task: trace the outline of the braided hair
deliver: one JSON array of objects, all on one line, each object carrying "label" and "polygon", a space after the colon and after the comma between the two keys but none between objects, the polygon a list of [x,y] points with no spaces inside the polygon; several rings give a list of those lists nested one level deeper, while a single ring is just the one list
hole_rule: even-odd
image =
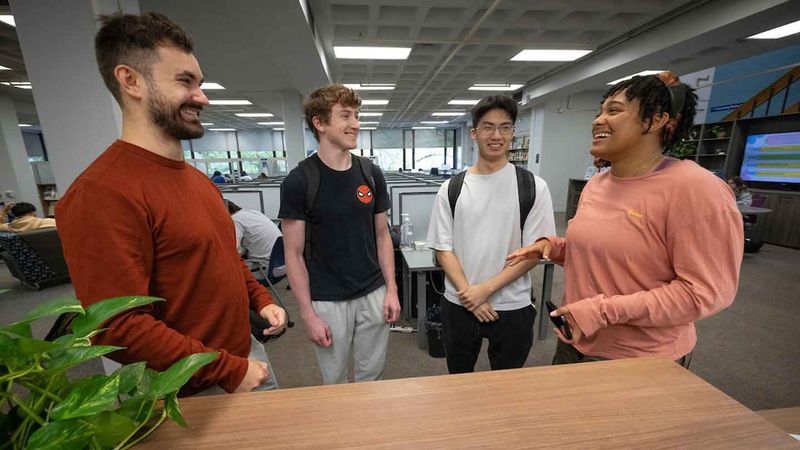
[{"label": "braided hair", "polygon": [[683,138],[687,136],[694,122],[697,102],[697,96],[691,87],[681,82],[677,76],[671,72],[662,72],[656,75],[635,76],[630,79],[622,81],[610,88],[603,97],[601,103],[620,92],[624,91],[627,101],[638,99],[640,104],[640,117],[642,121],[648,122],[648,132],[652,124],[652,119],[655,114],[668,113],[669,119],[662,135],[662,147],[666,149],[672,146]]}]

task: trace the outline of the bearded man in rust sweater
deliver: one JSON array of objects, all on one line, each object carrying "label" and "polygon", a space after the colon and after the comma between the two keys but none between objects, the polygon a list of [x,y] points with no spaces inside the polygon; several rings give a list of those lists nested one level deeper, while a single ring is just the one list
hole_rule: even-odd
[{"label": "bearded man in rust sweater", "polygon": [[103,325],[109,329],[96,337],[94,342],[126,347],[110,356],[122,364],[143,360],[155,370],[162,370],[191,353],[217,351],[221,355],[212,363],[200,369],[181,391],[181,395],[221,392],[240,392],[278,387],[263,347],[250,336],[249,309],[254,309],[272,325],[264,334],[279,334],[286,326],[286,311],[274,304],[268,292],[256,281],[237,253],[233,223],[224,205],[221,195],[209,178],[184,161],[181,140],[201,137],[204,131],[198,114],[209,101],[200,88],[203,78],[189,34],[166,17],[151,13],[139,16],[123,15],[101,18],[104,23],[94,40],[98,65],[106,85],[122,108],[123,134],[76,179],[56,208],[64,251],[77,296],[85,307],[110,296],[149,295],[167,300],[118,315]]}]

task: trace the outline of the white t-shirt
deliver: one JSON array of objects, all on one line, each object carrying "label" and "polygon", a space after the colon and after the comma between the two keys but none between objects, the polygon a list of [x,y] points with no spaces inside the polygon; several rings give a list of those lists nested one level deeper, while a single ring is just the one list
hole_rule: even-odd
[{"label": "white t-shirt", "polygon": [[[269,218],[257,211],[247,210],[242,209],[232,215],[235,226],[237,249],[241,255],[247,250],[249,259],[254,259],[268,266],[273,247],[277,238],[282,236],[281,232],[278,228]],[[285,272],[285,266],[277,267],[273,270],[273,276],[282,276]]]},{"label": "white t-shirt", "polygon": [[[534,204],[525,221],[524,231],[520,230],[519,196],[514,165],[508,163],[505,167],[489,175],[466,174],[456,206],[455,223],[450,208],[448,196],[449,180],[442,184],[434,201],[428,232],[428,246],[439,251],[452,251],[458,259],[470,284],[485,282],[501,272],[505,265],[505,256],[523,246],[529,246],[541,237],[556,235],[551,197],[546,181],[535,176],[536,195]],[[529,274],[525,274],[494,293],[488,300],[495,310],[506,311],[524,308],[530,304],[531,283]],[[445,298],[455,304],[460,304],[456,289],[446,276]]]}]

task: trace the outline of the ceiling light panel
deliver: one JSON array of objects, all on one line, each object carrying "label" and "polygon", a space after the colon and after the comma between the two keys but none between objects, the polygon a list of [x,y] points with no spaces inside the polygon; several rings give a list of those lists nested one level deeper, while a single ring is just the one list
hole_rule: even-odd
[{"label": "ceiling light panel", "polygon": [[579,50],[557,49],[525,49],[518,53],[518,54],[511,58],[511,61],[573,61],[591,52],[591,50]]},{"label": "ceiling light panel", "polygon": [[361,47],[339,46],[334,46],[334,52],[336,59],[368,59],[391,60],[406,60],[410,54],[411,48],[401,47]]}]

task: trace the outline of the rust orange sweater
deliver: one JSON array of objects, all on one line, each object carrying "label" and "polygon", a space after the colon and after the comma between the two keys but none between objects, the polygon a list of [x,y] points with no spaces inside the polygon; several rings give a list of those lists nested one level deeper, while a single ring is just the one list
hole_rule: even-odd
[{"label": "rust orange sweater", "polygon": [[247,370],[247,358],[250,348],[248,308],[259,310],[272,302],[270,295],[251,275],[237,253],[233,223],[214,184],[203,174],[184,162],[167,159],[129,143],[117,140],[77,178],[57,206],[58,229],[76,294],[84,306],[112,297],[134,295],[151,295],[167,300],[121,314],[107,323],[108,330],[95,339],[96,343],[127,347],[111,356],[122,364],[145,360],[152,369],[163,370],[184,356],[197,352],[219,351],[222,356],[199,371],[181,391],[184,396],[218,384],[230,393],[239,385]]}]

